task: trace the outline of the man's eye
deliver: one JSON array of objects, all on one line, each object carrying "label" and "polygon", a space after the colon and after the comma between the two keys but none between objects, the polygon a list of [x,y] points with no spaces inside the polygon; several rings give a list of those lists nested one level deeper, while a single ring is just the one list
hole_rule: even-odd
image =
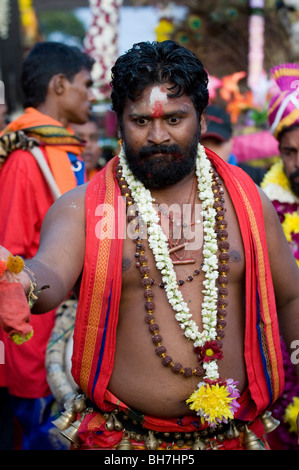
[{"label": "man's eye", "polygon": [[135,120],[136,124],[137,124],[141,126],[146,125],[148,123],[148,119],[144,118],[139,118]]},{"label": "man's eye", "polygon": [[170,123],[171,124],[175,124],[179,123],[180,119],[177,117],[173,117],[175,116],[171,117],[168,119],[169,124]]}]

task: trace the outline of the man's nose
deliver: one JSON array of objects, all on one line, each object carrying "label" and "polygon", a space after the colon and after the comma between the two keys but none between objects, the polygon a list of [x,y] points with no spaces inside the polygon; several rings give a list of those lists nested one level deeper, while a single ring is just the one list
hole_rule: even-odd
[{"label": "man's nose", "polygon": [[150,126],[149,132],[148,135],[148,141],[153,143],[156,144],[161,144],[170,140],[170,137],[167,128],[166,124],[163,121],[159,120],[153,120]]}]

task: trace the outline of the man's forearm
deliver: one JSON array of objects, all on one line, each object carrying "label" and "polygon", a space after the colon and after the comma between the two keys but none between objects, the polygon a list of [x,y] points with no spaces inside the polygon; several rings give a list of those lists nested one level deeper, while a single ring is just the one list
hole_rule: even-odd
[{"label": "man's forearm", "polygon": [[22,273],[20,280],[24,288],[26,296],[30,296],[30,290],[32,290],[33,297],[37,297],[31,310],[35,314],[45,313],[57,307],[64,299],[67,294],[67,290],[62,280],[57,273],[41,262],[34,259],[25,261],[25,268]]}]

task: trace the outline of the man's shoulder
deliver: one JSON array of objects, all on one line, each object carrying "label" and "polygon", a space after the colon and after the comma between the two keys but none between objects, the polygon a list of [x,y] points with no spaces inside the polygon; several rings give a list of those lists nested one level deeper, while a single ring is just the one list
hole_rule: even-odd
[{"label": "man's shoulder", "polygon": [[60,201],[61,204],[66,204],[76,205],[76,203],[84,203],[85,199],[86,192],[90,182],[88,182],[83,184],[79,185],[72,189],[68,191],[58,198],[57,201]]},{"label": "man's shoulder", "polygon": [[38,167],[35,158],[29,150],[18,149],[12,151],[4,160],[0,166],[0,170],[2,169],[8,171],[9,168],[10,172],[13,168],[15,171],[19,170],[30,171],[34,168],[38,169]]}]

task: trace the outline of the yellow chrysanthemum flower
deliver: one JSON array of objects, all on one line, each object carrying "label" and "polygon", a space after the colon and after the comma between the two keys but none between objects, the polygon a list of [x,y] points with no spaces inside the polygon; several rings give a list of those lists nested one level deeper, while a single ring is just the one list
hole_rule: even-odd
[{"label": "yellow chrysanthemum flower", "polygon": [[292,213],[286,213],[285,216],[284,220],[282,224],[282,227],[288,242],[290,242],[292,238],[292,233],[294,233],[295,234],[299,232],[299,215],[296,211]]},{"label": "yellow chrysanthemum flower", "polygon": [[6,262],[6,265],[9,272],[16,274],[20,273],[23,269],[24,265],[24,260],[19,256],[15,256],[9,255],[9,256]]},{"label": "yellow chrysanthemum flower", "polygon": [[216,419],[233,419],[233,415],[230,406],[232,399],[229,395],[228,388],[223,386],[219,387],[219,384],[213,385],[206,384],[208,385],[202,386],[191,395],[186,401],[186,403],[191,403],[189,406],[191,410],[198,411],[202,412],[200,414],[206,418],[209,422],[213,423],[217,423]]},{"label": "yellow chrysanthemum flower", "polygon": [[290,432],[294,432],[297,433],[297,422],[296,422],[299,411],[299,397],[294,397],[292,402],[288,405],[285,411],[284,420],[285,422],[289,424],[290,428]]}]

